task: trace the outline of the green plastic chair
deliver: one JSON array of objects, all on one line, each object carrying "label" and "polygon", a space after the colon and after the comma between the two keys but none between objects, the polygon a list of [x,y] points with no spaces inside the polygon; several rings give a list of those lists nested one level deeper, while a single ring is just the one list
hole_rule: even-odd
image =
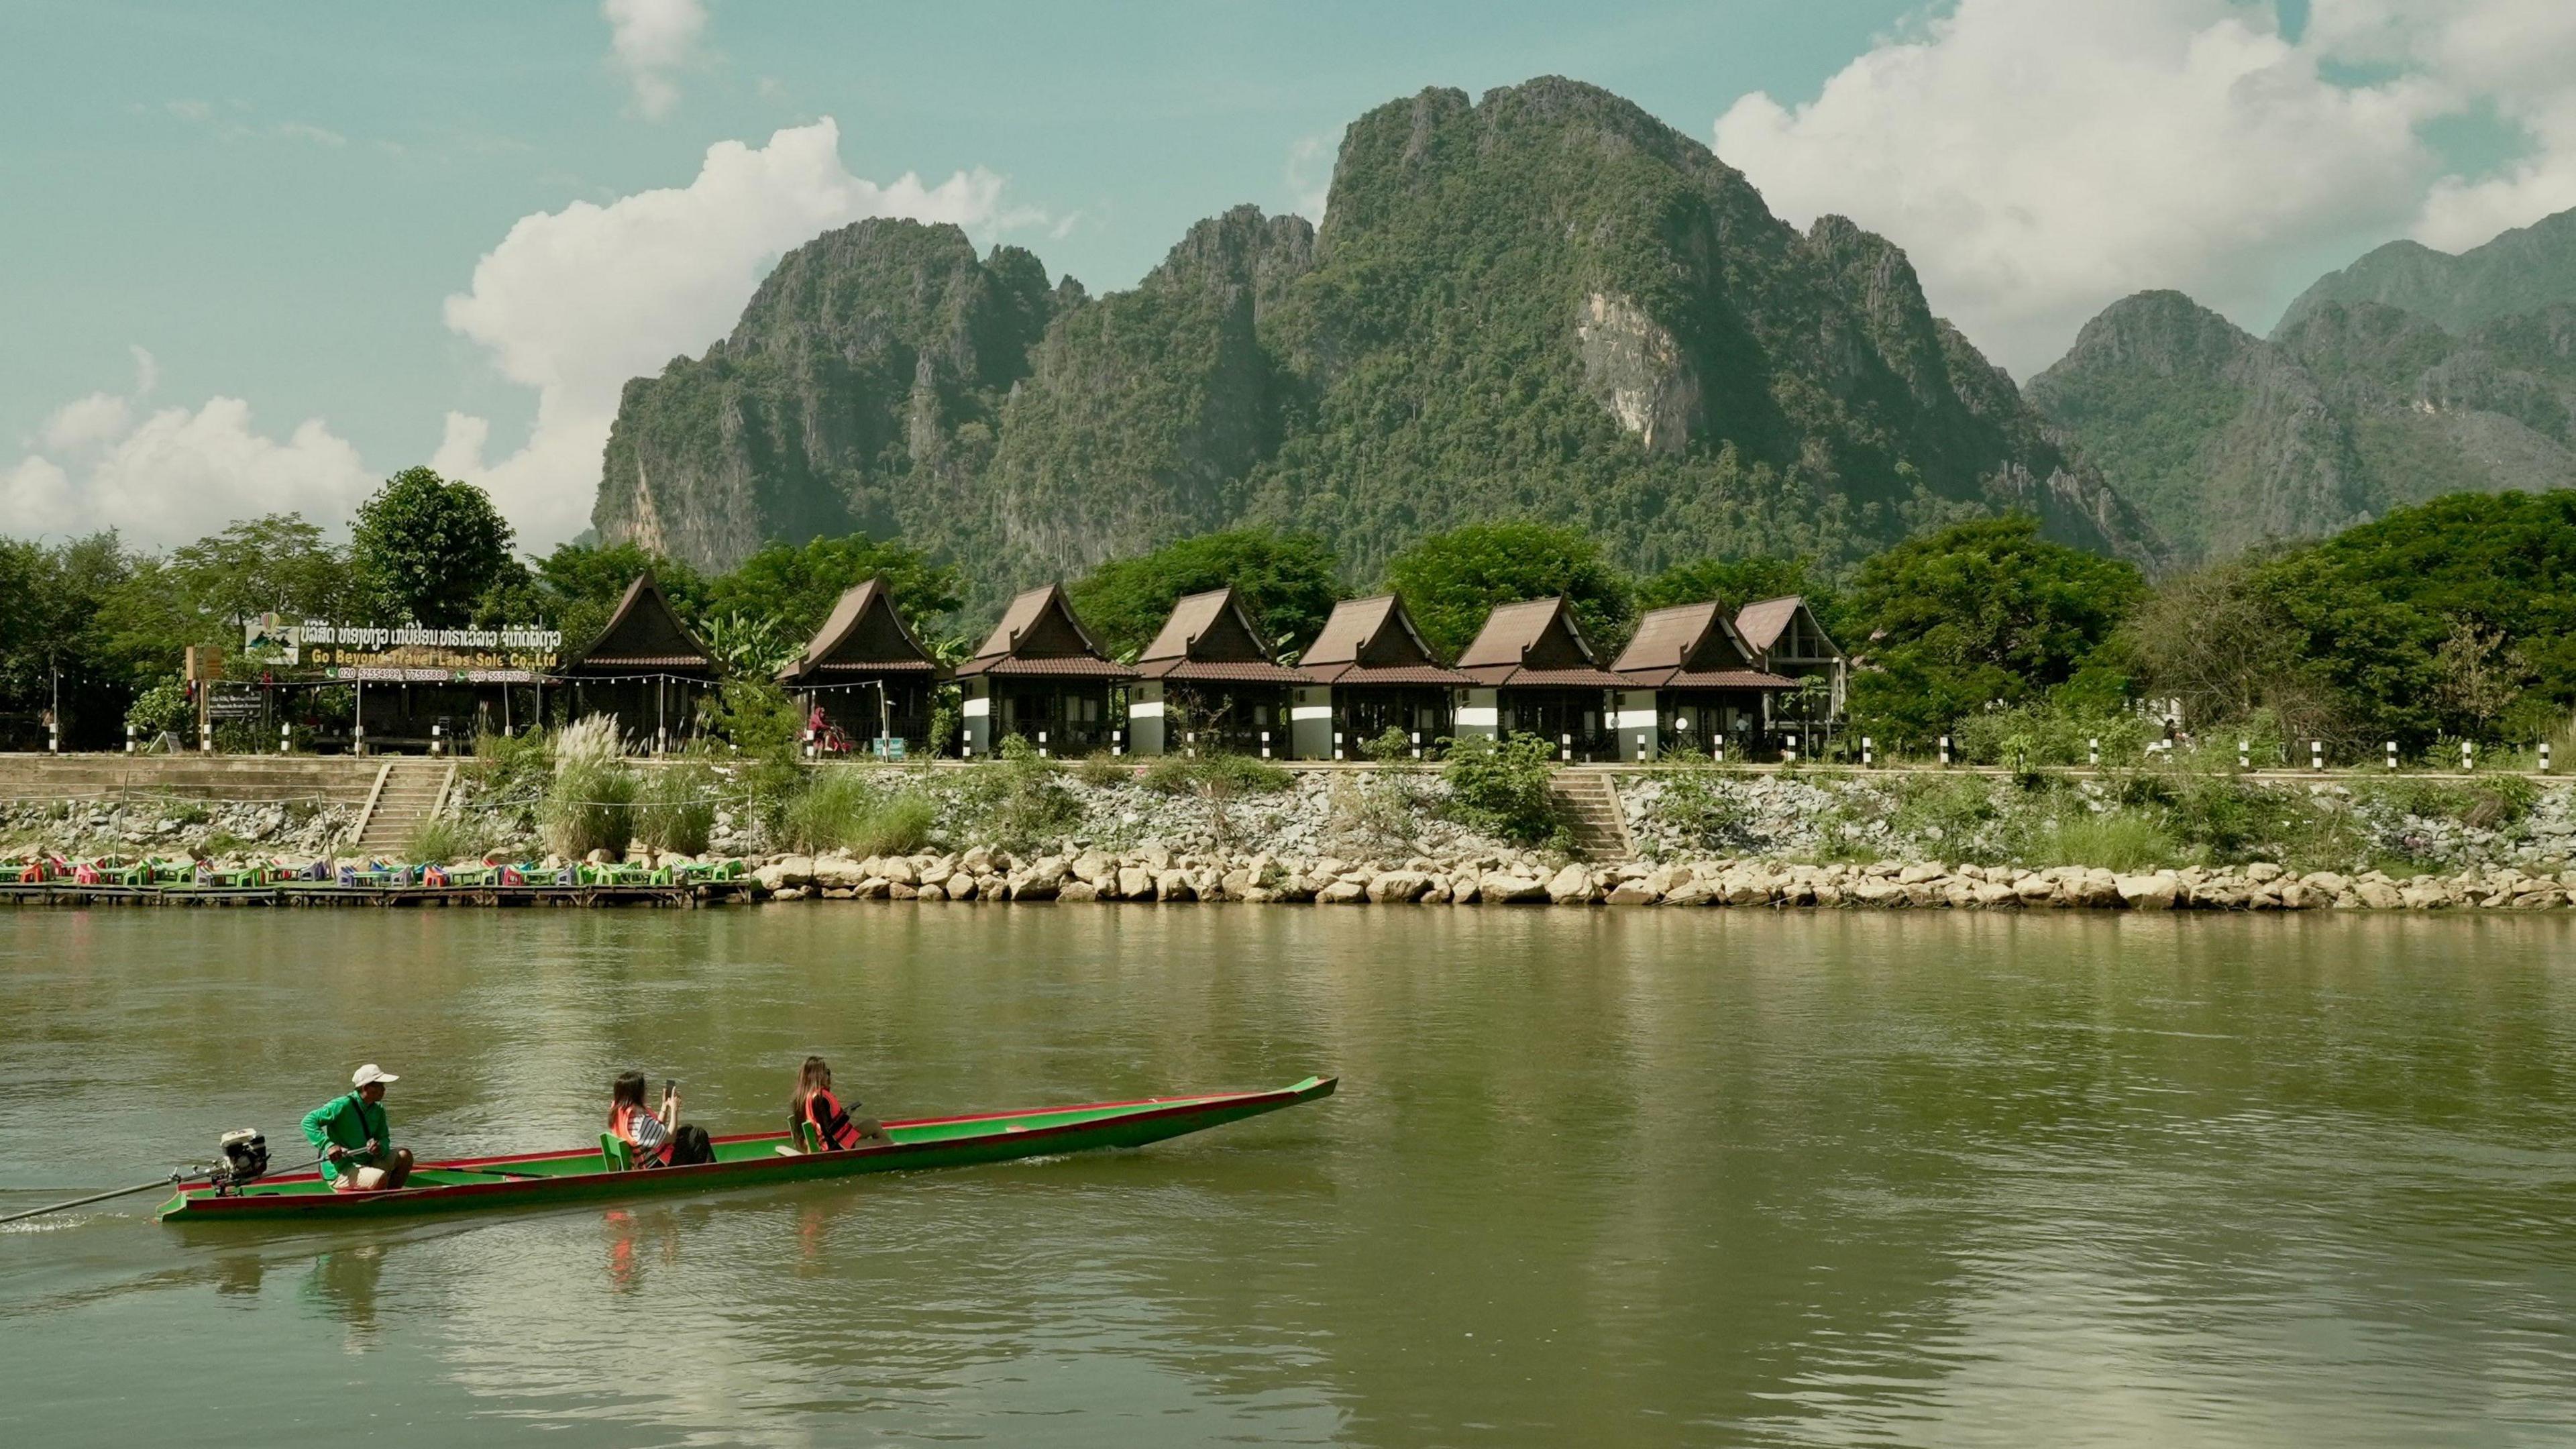
[{"label": "green plastic chair", "polygon": [[800,1122],[798,1135],[800,1148],[806,1153],[817,1153],[825,1151],[818,1126],[810,1120]]},{"label": "green plastic chair", "polygon": [[605,1170],[613,1172],[633,1171],[633,1161],[630,1146],[612,1132],[603,1132],[600,1136],[601,1149]]}]

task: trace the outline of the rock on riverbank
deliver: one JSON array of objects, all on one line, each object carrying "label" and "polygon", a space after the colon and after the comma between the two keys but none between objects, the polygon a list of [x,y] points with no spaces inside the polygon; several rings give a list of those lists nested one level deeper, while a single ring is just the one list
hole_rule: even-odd
[{"label": "rock on riverbank", "polygon": [[1364,862],[1328,856],[1180,855],[1159,848],[1136,852],[1091,851],[1023,856],[982,846],[962,852],[873,857],[791,855],[771,858],[755,874],[773,898],[946,901],[1228,901],[1333,905],[1454,904],[2054,910],[2558,909],[2576,893],[2576,871],[2536,876],[2509,868],[2398,880],[2379,872],[2297,874],[2266,863],[2223,869],[2191,868],[2130,875],[2072,866],[2035,870],[1942,863],[1799,864],[1729,859],[1597,866],[1514,853]]}]

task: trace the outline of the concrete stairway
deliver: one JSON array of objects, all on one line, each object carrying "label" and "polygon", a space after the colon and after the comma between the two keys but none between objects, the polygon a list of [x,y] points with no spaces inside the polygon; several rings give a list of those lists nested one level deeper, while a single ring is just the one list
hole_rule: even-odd
[{"label": "concrete stairway", "polygon": [[445,802],[453,782],[456,766],[446,759],[427,757],[396,757],[387,760],[358,826],[354,854],[391,859],[406,854],[412,832],[421,822],[436,814]]},{"label": "concrete stairway", "polygon": [[1566,816],[1578,855],[1592,862],[1614,862],[1634,859],[1635,853],[1612,777],[1606,770],[1560,769],[1550,777],[1550,786]]}]

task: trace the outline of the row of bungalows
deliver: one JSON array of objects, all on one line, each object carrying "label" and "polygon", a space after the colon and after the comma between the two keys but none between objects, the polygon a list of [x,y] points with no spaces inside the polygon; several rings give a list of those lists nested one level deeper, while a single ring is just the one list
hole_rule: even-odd
[{"label": "row of bungalows", "polygon": [[[1283,664],[1230,587],[1184,597],[1132,666],[1111,660],[1057,585],[1020,594],[972,657],[948,669],[906,624],[881,579],[847,590],[804,649],[775,676],[798,699],[818,747],[928,752],[939,686],[953,678],[962,696],[962,754],[980,759],[1016,735],[1057,754],[1231,752],[1281,758],[1348,759],[1394,730],[1413,753],[1444,737],[1537,735],[1578,761],[1639,760],[1670,754],[1755,753],[1840,712],[1846,681],[1845,659],[1800,598],[1761,601],[1731,614],[1714,600],[1649,612],[1618,658],[1603,667],[1562,597],[1498,605],[1454,664],[1443,663],[1394,594],[1341,602],[1295,664]],[[647,573],[632,583],[598,636],[535,683],[534,719],[550,687],[573,716],[612,715],[638,747],[667,748],[689,733],[723,669]],[[429,731],[412,716],[425,707],[453,719],[451,700],[378,687],[361,705],[369,738],[389,744]]]},{"label": "row of bungalows", "polygon": [[799,695],[817,739],[835,747],[885,737],[909,755],[928,748],[933,690],[951,676],[962,694],[962,755],[982,758],[1016,735],[1054,754],[1228,752],[1277,758],[1350,759],[1394,730],[1410,753],[1444,737],[1531,734],[1555,743],[1566,758],[1591,761],[1652,759],[1668,753],[1747,755],[1789,741],[1841,707],[1845,661],[1801,599],[1767,600],[1731,614],[1714,601],[1651,611],[1617,659],[1603,667],[1562,597],[1499,605],[1455,664],[1443,663],[1394,594],[1341,602],[1296,663],[1284,665],[1230,587],[1184,597],[1132,665],[1111,659],[1057,585],[1020,594],[972,657],[947,671],[912,634],[877,581],[852,589],[779,682]]}]

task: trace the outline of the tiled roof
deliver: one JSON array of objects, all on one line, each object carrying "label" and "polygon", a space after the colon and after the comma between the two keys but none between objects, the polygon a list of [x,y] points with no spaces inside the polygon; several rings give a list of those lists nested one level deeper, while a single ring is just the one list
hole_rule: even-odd
[{"label": "tiled roof", "polygon": [[[872,578],[843,592],[801,655],[777,671],[776,679],[787,683],[818,673],[841,673],[856,669],[870,673],[938,669],[894,607],[881,578]],[[881,659],[837,660],[832,656],[860,644],[859,633],[872,614],[881,614],[891,625],[891,636],[880,626],[871,643],[885,655]]]},{"label": "tiled roof", "polygon": [[1541,641],[1564,608],[1565,601],[1557,597],[1496,605],[1473,641],[1456,661],[1462,670],[1480,666],[1518,665],[1525,651]]},{"label": "tiled roof", "polygon": [[1309,663],[1301,666],[1300,671],[1308,682],[1339,687],[1458,687],[1471,683],[1467,675],[1434,665],[1366,666],[1347,663],[1316,665]]},{"label": "tiled roof", "polygon": [[672,608],[650,569],[632,581],[599,634],[579,653],[564,661],[559,672],[573,675],[600,669],[685,669],[708,674],[718,673],[719,666]]},{"label": "tiled roof", "polygon": [[1633,671],[1623,675],[1623,685],[1632,688],[1762,690],[1786,690],[1798,688],[1796,682],[1775,674],[1756,670],[1694,671],[1675,669]]},{"label": "tiled roof", "polygon": [[1735,624],[1749,646],[1758,653],[1770,649],[1803,605],[1802,596],[1787,596],[1748,604],[1736,614]]},{"label": "tiled roof", "polygon": [[1501,688],[1610,688],[1633,687],[1633,681],[1627,677],[1594,668],[1532,669],[1515,666],[1462,666],[1461,671],[1478,684]]},{"label": "tiled roof", "polygon": [[1184,659],[1141,660],[1135,672],[1143,678],[1158,678],[1186,682],[1193,681],[1293,685],[1307,682],[1306,676],[1297,670],[1271,663],[1251,661],[1199,661]]},{"label": "tiled roof", "polygon": [[1123,680],[1138,677],[1135,670],[1104,659],[1082,656],[1024,659],[1006,656],[980,657],[958,666],[956,673],[962,677],[980,674],[1031,677],[1084,677]]}]

